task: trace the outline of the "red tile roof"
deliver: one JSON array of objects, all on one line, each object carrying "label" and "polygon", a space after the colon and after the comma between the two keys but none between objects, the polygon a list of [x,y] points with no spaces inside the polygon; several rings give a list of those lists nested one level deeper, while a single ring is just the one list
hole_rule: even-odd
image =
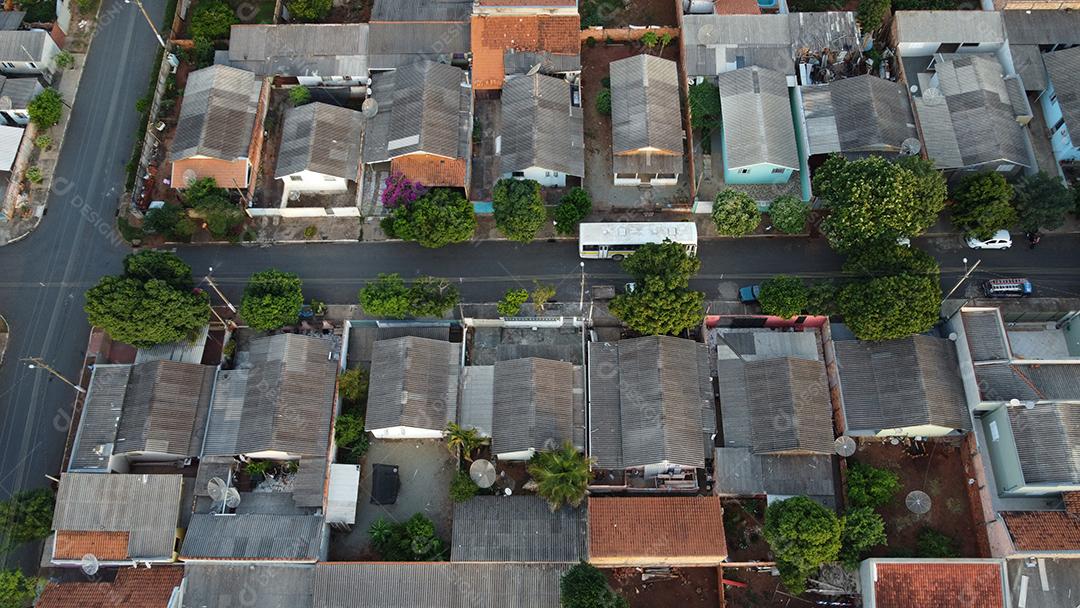
[{"label": "red tile roof", "polygon": [[129,533],[121,531],[57,531],[53,558],[64,560],[80,559],[88,554],[92,554],[100,560],[109,561],[128,560]]},{"label": "red tile roof", "polygon": [[876,562],[876,581],[874,585],[874,608],[1004,608],[1002,569],[1001,564],[992,562],[934,561],[913,561],[909,562]]},{"label": "red tile roof", "polygon": [[591,561],[602,563],[606,561],[625,563],[678,562],[708,564],[722,560],[727,554],[721,506],[718,497],[629,497],[593,498],[588,501],[589,523],[589,553]]},{"label": "red tile roof", "polygon": [[1068,512],[1056,511],[1027,511],[1023,512],[1001,512],[1017,550],[1024,551],[1080,551],[1080,516]]},{"label": "red tile roof", "polygon": [[527,16],[473,16],[471,23],[471,46],[473,54],[472,72],[474,89],[483,90],[500,90],[505,76],[504,53],[509,49],[534,52],[545,51],[557,54],[578,54],[580,50],[580,20],[578,16],[561,16],[531,15]]},{"label": "red tile roof", "polygon": [[213,178],[219,187],[229,189],[238,188],[242,189],[248,187],[249,163],[247,159],[229,160],[206,158],[190,158],[173,161],[170,178],[172,187],[177,188],[184,188],[188,185],[185,180],[185,172],[192,171],[192,180],[208,177]]},{"label": "red tile roof", "polygon": [[1062,494],[1065,505],[1066,511],[1071,514],[1076,516],[1080,516],[1080,492],[1066,492]]},{"label": "red tile roof", "polygon": [[175,587],[179,585],[183,576],[183,569],[179,567],[164,566],[149,568],[130,568],[119,571],[113,583],[76,582],[72,583],[51,583],[47,586],[36,604],[36,608],[166,608]]},{"label": "red tile roof", "polygon": [[465,159],[450,159],[440,156],[416,153],[392,159],[391,164],[391,171],[395,173],[399,172],[411,180],[428,187],[444,186],[449,187],[465,187],[466,163]]}]

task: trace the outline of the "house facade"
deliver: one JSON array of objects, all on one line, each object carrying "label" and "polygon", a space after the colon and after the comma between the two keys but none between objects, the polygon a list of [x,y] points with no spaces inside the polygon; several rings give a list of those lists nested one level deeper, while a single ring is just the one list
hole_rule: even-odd
[{"label": "house facade", "polygon": [[645,183],[656,185],[676,185],[683,170],[684,137],[676,62],[645,54],[611,62],[610,68],[612,111],[612,160],[614,185],[636,186]]},{"label": "house facade", "polygon": [[1080,46],[1056,51],[1042,55],[1047,73],[1047,87],[1039,98],[1046,124],[1050,132],[1050,139],[1057,162],[1068,162],[1080,160]]},{"label": "house facade", "polygon": [[61,51],[47,30],[34,30],[8,30],[0,31],[0,73],[17,76],[34,75],[39,75],[47,77],[51,76],[53,59]]},{"label": "house facade", "polygon": [[584,177],[584,151],[581,103],[576,103],[570,84],[565,80],[540,74],[508,78],[504,85],[501,99],[503,120],[501,133],[497,140],[496,151],[500,156],[502,178],[530,179],[550,187],[564,187],[568,176]]},{"label": "house facade", "polygon": [[722,117],[721,140],[725,182],[733,184],[785,184],[799,168],[799,159],[787,81],[785,74],[755,66],[721,73],[717,77],[721,102]]}]

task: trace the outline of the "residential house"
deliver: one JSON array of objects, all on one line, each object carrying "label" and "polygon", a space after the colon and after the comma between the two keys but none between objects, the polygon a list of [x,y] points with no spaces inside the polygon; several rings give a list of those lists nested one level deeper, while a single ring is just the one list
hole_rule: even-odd
[{"label": "residential house", "polygon": [[0,75],[0,116],[7,125],[25,127],[29,122],[29,116],[28,107],[31,100],[44,90],[38,78],[10,78]]},{"label": "residential house", "polygon": [[[1040,102],[1045,120],[1050,132],[1050,137],[1055,157],[1058,162],[1070,162],[1080,160],[1080,46],[1048,53],[1043,56],[1047,77],[1047,87],[1040,98]],[[1079,135],[1072,135],[1070,128]]]},{"label": "residential house", "polygon": [[425,0],[376,0],[373,6],[369,28],[369,66],[372,71],[383,71],[426,60],[448,63],[467,68],[471,41],[471,23],[472,0],[442,0],[436,3]]},{"label": "residential house", "polygon": [[179,604],[172,608],[208,608],[212,606],[257,606],[261,608],[294,608],[311,606],[314,592],[314,566],[308,565],[268,563],[255,565],[251,564],[200,562],[185,563],[183,593]]},{"label": "residential house", "polygon": [[7,75],[37,75],[51,77],[53,59],[61,51],[48,32],[37,28],[32,30],[0,30],[0,73]]},{"label": "residential house", "polygon": [[577,16],[577,0],[474,0],[473,5],[473,14],[478,15],[537,15],[535,14]]},{"label": "residential house", "polygon": [[178,557],[185,562],[227,561],[236,562],[314,563],[325,557],[329,534],[322,515],[316,514],[224,513],[193,513]]},{"label": "residential house", "polygon": [[904,153],[912,153],[913,149],[904,150],[904,143],[919,142],[908,93],[902,84],[867,74],[822,84],[800,87],[802,102],[801,112],[805,126],[809,156],[838,153],[852,159],[871,155],[894,156]]},{"label": "residential house", "polygon": [[864,608],[934,608],[950,606],[978,606],[982,608],[1005,608],[1012,605],[1009,599],[1009,588],[1003,560],[977,559],[894,559],[875,558],[864,560],[858,567]]},{"label": "residential house", "polygon": [[494,381],[491,436],[493,453],[500,460],[529,460],[537,451],[555,449],[568,442],[583,447],[575,440],[576,430],[584,427],[584,381],[582,368],[568,362],[537,358],[526,358],[504,361],[497,361],[494,366]]},{"label": "residential house", "polygon": [[200,178],[212,178],[219,187],[226,188],[246,189],[258,164],[262,141],[262,120],[265,113],[265,97],[268,93],[262,80],[251,72],[223,65],[214,65],[190,73],[185,87],[175,134],[170,148],[169,159],[172,165],[171,183],[174,188],[184,188]]},{"label": "residential house", "polygon": [[48,583],[34,604],[36,608],[110,608],[114,607],[139,608],[181,608],[179,602],[181,582],[185,574],[183,567],[158,566],[151,568],[125,568],[117,570],[115,578],[107,582],[95,578],[89,581],[55,582]]},{"label": "residential house", "polygon": [[368,82],[368,52],[369,26],[365,23],[349,24],[321,24],[235,25],[231,27],[228,51],[219,52],[215,61],[252,72],[260,77],[284,76],[296,78],[299,84],[309,86],[366,86]]},{"label": "residential house", "polygon": [[1023,10],[1008,10],[1001,13],[1008,41],[1009,52],[1014,67],[1028,91],[1041,93],[1048,85],[1046,71],[1043,61],[1043,54],[1054,51],[1067,49],[1080,44],[1080,12],[1068,11]]},{"label": "residential house", "polygon": [[638,185],[644,183],[655,185],[676,185],[683,170],[684,133],[683,129],[677,67],[675,62],[646,54],[640,54],[610,63],[612,118],[612,149],[613,179],[615,185]]},{"label": "residential house", "polygon": [[950,340],[918,335],[903,339],[877,342],[850,340],[834,342],[842,396],[845,434],[853,436],[878,436],[934,437],[965,434],[973,428],[966,403],[954,344]]},{"label": "residential house", "polygon": [[754,66],[721,73],[718,77],[722,116],[721,143],[724,171],[724,182],[732,184],[767,184],[786,183],[799,168],[799,157],[786,78],[782,73],[765,68]]},{"label": "residential house", "polygon": [[525,563],[529,562],[573,564],[588,558],[588,514],[585,505],[574,507],[564,506],[553,512],[544,500],[536,496],[478,496],[454,506],[450,562]]},{"label": "residential house", "polygon": [[458,384],[462,363],[461,344],[412,336],[375,341],[371,362],[366,427],[376,438],[395,439],[441,438],[448,422],[455,421],[458,402]]},{"label": "residential house", "polygon": [[60,480],[52,526],[55,531],[51,547],[50,562],[57,566],[80,566],[86,555],[93,555],[102,566],[133,565],[137,563],[168,563],[174,561],[180,519],[183,479],[182,475],[62,473]]},{"label": "residential house", "polygon": [[914,66],[922,67],[919,63],[911,61],[915,58],[924,58],[923,63],[930,61],[935,55],[942,54],[996,53],[1003,48],[1006,39],[1002,13],[992,11],[981,11],[922,10],[916,11],[896,11],[893,19],[891,32],[897,53],[903,61],[902,65],[909,85],[918,84],[914,76],[923,69],[908,69]]},{"label": "residential house", "polygon": [[622,476],[628,489],[696,489],[695,470],[704,467],[706,459],[712,457],[713,441],[716,430],[716,416],[706,345],[692,341],[668,336],[651,336],[608,343],[595,341],[589,344],[590,421],[589,426],[591,456],[595,459],[595,468],[611,471],[615,480]]},{"label": "residential house", "polygon": [[532,179],[545,186],[564,187],[568,176],[584,177],[584,152],[582,110],[571,89],[571,85],[564,80],[539,74],[509,78],[504,85],[501,99],[502,109],[502,126],[496,150],[500,153],[501,172],[504,178]]},{"label": "residential house", "polygon": [[471,17],[472,81],[478,96],[495,96],[502,87],[506,74],[530,74],[535,69],[544,74],[562,77],[575,83],[581,70],[580,55],[580,21],[575,7],[570,14],[555,14],[539,13],[535,2],[528,5],[519,4],[513,15],[501,10],[483,10]]},{"label": "residential house", "polygon": [[21,29],[26,15],[26,11],[3,10],[5,11],[0,11],[0,31],[12,31]]},{"label": "residential house", "polygon": [[366,125],[362,157],[365,164],[389,163],[391,171],[429,187],[440,186],[466,188],[469,181],[469,160],[471,156],[472,96],[467,74],[461,69],[444,64],[423,61],[398,68],[391,72],[375,74],[370,94],[377,104],[378,112]]},{"label": "residential house", "polygon": [[1080,493],[1067,492],[1063,494],[1064,508],[1059,510],[1005,511],[998,513],[1004,523],[1017,554],[1030,556],[1047,557],[1056,556],[1074,558],[1080,551]]},{"label": "residential house", "polygon": [[68,472],[128,473],[132,466],[142,463],[171,463],[200,456],[216,369],[211,366],[163,360],[134,364],[99,364],[94,366],[67,467]]},{"label": "residential house", "polygon": [[718,566],[728,558],[720,500],[714,496],[665,496],[661,497],[595,497],[588,500],[589,562],[601,567],[691,567]]},{"label": "residential house", "polygon": [[[363,127],[363,115],[355,110],[325,103],[315,102],[286,110],[284,118],[275,174],[283,183],[282,205],[286,206],[291,192],[338,192],[347,190],[359,177],[361,139]],[[360,215],[357,207],[341,209],[345,215]]]},{"label": "residential house", "polygon": [[560,577],[570,568],[571,564],[455,563],[321,563],[315,567],[314,608],[444,608],[448,606],[468,606],[472,608],[560,608]]}]

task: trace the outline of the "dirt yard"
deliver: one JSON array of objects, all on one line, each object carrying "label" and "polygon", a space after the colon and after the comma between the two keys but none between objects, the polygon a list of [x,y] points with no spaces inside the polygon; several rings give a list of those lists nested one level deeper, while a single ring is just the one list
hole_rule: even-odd
[{"label": "dirt yard", "polygon": [[725,532],[730,562],[769,561],[769,547],[762,534],[765,510],[765,500],[746,498],[742,499],[722,499]]},{"label": "dirt yard", "polygon": [[745,588],[729,584],[724,587],[725,608],[810,608],[818,605],[811,600],[787,594],[780,584],[780,579],[767,571],[758,571],[748,568],[723,568],[722,573],[725,580],[746,584]]},{"label": "dirt yard", "polygon": [[[849,460],[891,470],[900,475],[902,487],[892,503],[879,509],[886,523],[888,546],[878,548],[870,553],[871,557],[901,557],[914,556],[920,531],[928,526],[953,538],[960,557],[990,557],[980,555],[975,537],[976,533],[967,494],[966,480],[959,446],[945,441],[926,442],[926,455],[913,456],[906,451],[903,443],[896,445],[874,441],[860,442],[858,452]],[[905,504],[905,498],[912,490],[922,490],[930,496],[932,503],[930,512],[924,515],[917,515],[909,511]]]},{"label": "dirt yard", "polygon": [[716,568],[692,568],[672,569],[673,578],[641,581],[642,570],[637,568],[605,569],[613,589],[628,600],[631,608],[718,608],[722,607],[718,583],[718,573]]},{"label": "dirt yard", "polygon": [[676,3],[682,0],[581,0],[579,8],[583,26],[592,25],[602,25],[606,27],[625,27],[631,25],[646,25],[677,26]]}]

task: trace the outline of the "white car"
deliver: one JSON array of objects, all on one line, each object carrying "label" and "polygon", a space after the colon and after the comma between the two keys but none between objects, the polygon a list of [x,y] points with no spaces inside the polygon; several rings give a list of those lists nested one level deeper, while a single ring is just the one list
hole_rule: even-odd
[{"label": "white car", "polygon": [[1007,230],[999,230],[990,239],[984,240],[979,240],[975,238],[971,238],[967,239],[967,244],[970,249],[1007,249],[1011,247],[1013,242],[1009,233]]}]

